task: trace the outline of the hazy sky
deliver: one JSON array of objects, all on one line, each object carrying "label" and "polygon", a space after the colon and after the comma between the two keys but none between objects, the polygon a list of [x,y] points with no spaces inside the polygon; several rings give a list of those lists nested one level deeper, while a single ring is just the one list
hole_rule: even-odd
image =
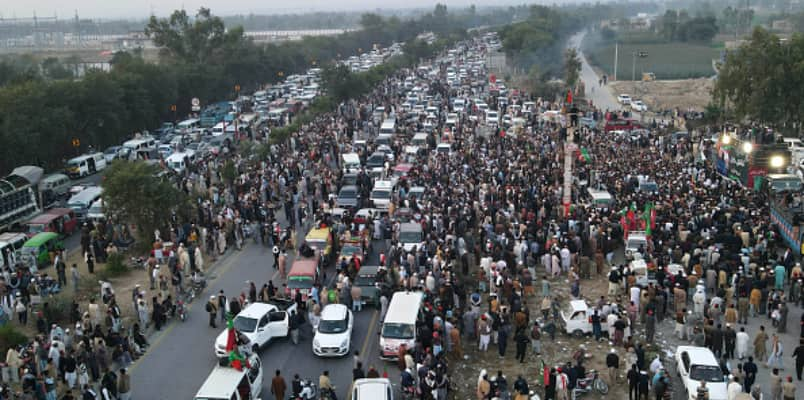
[{"label": "hazy sky", "polygon": [[[345,11],[368,10],[379,8],[399,8],[432,7],[436,2],[432,0],[295,0],[288,1],[270,0],[26,0],[1,0],[0,5],[0,16],[4,18],[21,17],[30,17],[35,13],[39,16],[51,16],[56,15],[60,18],[72,18],[77,10],[81,18],[142,18],[154,13],[158,16],[165,16],[174,10],[182,8],[193,11],[202,6],[210,8],[215,15],[247,14],[247,13],[266,14],[297,13],[323,10],[326,11],[341,10]],[[531,3],[537,1],[531,0],[473,0],[439,0],[449,6],[488,5]]]}]

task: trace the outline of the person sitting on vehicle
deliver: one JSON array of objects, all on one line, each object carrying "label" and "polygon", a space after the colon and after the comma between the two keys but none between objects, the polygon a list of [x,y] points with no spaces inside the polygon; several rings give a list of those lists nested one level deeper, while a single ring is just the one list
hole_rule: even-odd
[{"label": "person sitting on vehicle", "polygon": [[516,392],[515,400],[526,399],[530,391],[526,380],[520,375],[518,375],[513,387]]},{"label": "person sitting on vehicle", "polygon": [[321,391],[322,395],[328,391],[332,400],[337,400],[335,392],[335,387],[333,386],[329,377],[329,371],[325,370],[319,378],[319,388]]},{"label": "person sitting on vehicle", "polygon": [[401,374],[401,376],[400,383],[403,389],[404,393],[405,389],[409,388],[415,385],[415,383],[414,378],[410,369],[406,368]]}]

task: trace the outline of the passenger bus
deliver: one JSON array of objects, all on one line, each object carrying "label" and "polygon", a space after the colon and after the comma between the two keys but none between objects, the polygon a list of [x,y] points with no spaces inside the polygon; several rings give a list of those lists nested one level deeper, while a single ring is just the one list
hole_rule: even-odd
[{"label": "passenger bus", "polygon": [[38,182],[38,177],[36,182],[31,181],[32,177],[18,175],[12,174],[0,179],[0,231],[4,231],[21,222],[39,213],[40,209],[37,200],[37,196],[35,187]]}]

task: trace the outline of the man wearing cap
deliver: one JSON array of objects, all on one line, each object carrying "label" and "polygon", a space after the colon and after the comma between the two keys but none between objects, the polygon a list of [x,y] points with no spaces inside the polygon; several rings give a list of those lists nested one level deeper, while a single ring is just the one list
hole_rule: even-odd
[{"label": "man wearing cap", "polygon": [[725,351],[725,356],[728,360],[734,358],[734,354],[736,343],[736,333],[731,324],[727,322],[726,328],[723,332],[723,336]]},{"label": "man wearing cap", "polygon": [[609,371],[609,378],[610,382],[616,382],[617,380],[618,373],[620,361],[615,349],[611,348],[609,353],[606,357],[606,365]]},{"label": "man wearing cap", "polygon": [[205,309],[209,315],[209,326],[213,328],[217,328],[216,323],[216,319],[218,308],[216,298],[216,296],[212,295],[206,305]]}]

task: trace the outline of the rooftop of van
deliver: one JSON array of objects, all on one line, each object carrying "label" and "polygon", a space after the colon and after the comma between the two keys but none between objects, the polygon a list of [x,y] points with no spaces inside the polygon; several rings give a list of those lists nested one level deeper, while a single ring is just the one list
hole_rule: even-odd
[{"label": "rooftop of van", "polygon": [[420,305],[423,300],[423,294],[420,292],[396,292],[393,296],[388,310],[383,323],[409,323],[415,320],[417,314],[418,314]]},{"label": "rooftop of van", "polygon": [[229,399],[232,395],[233,391],[237,390],[237,386],[246,372],[246,370],[240,371],[234,368],[216,365],[212,372],[198,391],[197,398],[220,399]]},{"label": "rooftop of van", "polygon": [[400,230],[411,231],[422,231],[422,228],[420,224],[413,222],[408,222],[406,223],[402,223],[400,226]]}]

